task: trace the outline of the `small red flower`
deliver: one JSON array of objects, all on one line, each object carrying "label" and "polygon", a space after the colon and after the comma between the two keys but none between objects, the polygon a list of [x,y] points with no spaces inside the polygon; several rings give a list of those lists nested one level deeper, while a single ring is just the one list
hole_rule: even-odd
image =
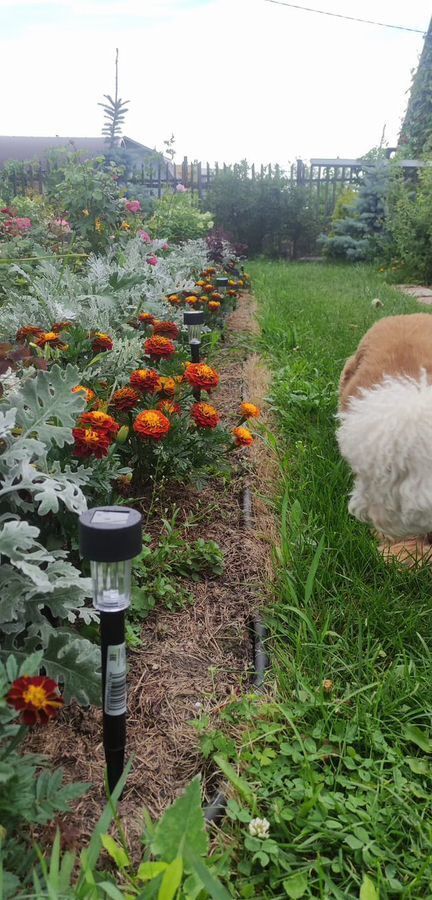
[{"label": "small red flower", "polygon": [[43,334],[43,330],[39,327],[35,326],[24,326],[17,331],[16,336],[16,340],[19,342],[24,342],[28,338],[34,338],[39,337]]},{"label": "small red flower", "polygon": [[135,432],[138,436],[143,438],[147,437],[156,440],[161,440],[167,435],[171,428],[171,424],[168,418],[159,410],[150,409],[152,410],[146,410],[138,415],[133,426]]},{"label": "small red flower", "polygon": [[91,403],[95,398],[96,396],[94,391],[82,385],[78,385],[72,389],[72,393],[84,393],[86,400],[87,404]]},{"label": "small red flower", "polygon": [[140,369],[135,371],[131,374],[130,381],[131,386],[142,393],[148,392],[153,393],[158,389],[160,377],[157,371],[150,369]]},{"label": "small red flower", "polygon": [[146,312],[141,312],[138,317],[140,322],[144,323],[146,325],[152,325],[155,321],[155,316],[150,313]]},{"label": "small red flower", "polygon": [[111,399],[111,405],[120,411],[129,411],[136,407],[140,400],[139,393],[131,387],[126,387],[119,390],[114,393]]},{"label": "small red flower", "polygon": [[162,335],[170,338],[176,340],[180,335],[180,329],[178,325],[174,322],[168,321],[155,321],[153,326],[155,335]]},{"label": "small red flower", "polygon": [[55,348],[60,349],[65,349],[65,344],[61,340],[58,333],[54,331],[49,332],[44,332],[40,333],[35,342],[38,346],[42,348],[48,345]]},{"label": "small red flower", "polygon": [[70,321],[59,321],[61,322],[57,322],[52,325],[52,331],[55,332],[59,333],[72,327],[73,323]]},{"label": "small red flower", "polygon": [[167,399],[161,401],[157,404],[157,408],[162,412],[167,415],[180,414],[181,412],[181,406],[176,402],[171,401]]},{"label": "small red flower", "polygon": [[219,383],[219,376],[217,372],[208,365],[199,363],[192,363],[187,366],[184,375],[185,380],[193,387],[209,391],[217,387]]},{"label": "small red flower", "polygon": [[101,458],[107,455],[111,444],[110,438],[106,431],[78,427],[73,429],[72,432],[75,442],[74,451],[74,455],[79,458],[87,458],[94,455],[97,458]]},{"label": "small red flower", "polygon": [[105,333],[97,332],[93,335],[92,342],[92,348],[95,353],[109,351],[113,349],[113,341],[111,337]]},{"label": "small red flower", "polygon": [[254,438],[250,431],[244,427],[240,426],[235,428],[234,428],[232,432],[234,437],[236,446],[242,447],[252,445]]},{"label": "small red flower", "polygon": [[156,391],[157,393],[162,394],[168,397],[173,397],[175,393],[176,387],[176,383],[175,379],[171,377],[162,376],[159,378],[158,385]]},{"label": "small red flower", "polygon": [[219,414],[215,408],[209,404],[202,402],[200,402],[193,405],[191,411],[191,415],[198,427],[212,429],[216,427],[220,420]]},{"label": "small red flower", "polygon": [[92,412],[85,413],[80,417],[79,424],[81,426],[88,426],[92,429],[104,432],[109,438],[113,439],[119,430],[120,426],[111,416],[101,411],[97,410]]},{"label": "small red flower", "polygon": [[171,340],[160,335],[154,335],[154,336],[146,340],[144,346],[147,354],[156,358],[167,358],[171,356],[176,352],[176,348],[174,344]]},{"label": "small red flower", "polygon": [[14,681],[7,695],[7,702],[21,713],[21,720],[25,725],[47,724],[50,719],[56,716],[65,703],[60,695],[57,683],[46,676],[22,676]]}]

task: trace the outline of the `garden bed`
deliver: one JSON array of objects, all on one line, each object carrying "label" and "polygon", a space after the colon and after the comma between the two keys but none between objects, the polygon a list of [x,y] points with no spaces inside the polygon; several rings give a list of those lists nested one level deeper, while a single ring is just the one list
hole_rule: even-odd
[{"label": "garden bed", "polygon": [[[177,525],[185,535],[217,541],[225,556],[225,570],[223,576],[185,585],[194,595],[194,603],[175,613],[158,607],[141,627],[141,647],[129,652],[128,752],[134,759],[120,808],[129,837],[142,833],[141,811],[144,804],[155,817],[175,798],[198,771],[204,774],[204,798],[211,799],[220,778],[212,763],[204,760],[200,750],[200,736],[192,721],[206,715],[211,723],[221,709],[247,689],[253,674],[253,650],[249,625],[252,613],[261,604],[266,593],[271,554],[270,533],[272,519],[258,494],[263,492],[262,452],[256,442],[245,460],[239,450],[231,480],[216,480],[199,492],[191,486],[169,491],[153,500],[151,518],[145,529],[156,533],[162,516],[168,520],[175,509],[181,510]],[[86,710],[73,703],[49,729],[37,732],[27,741],[28,749],[48,754],[51,766],[62,766],[69,781],[85,780],[94,786],[69,815],[58,820],[65,844],[83,845],[93,830],[105,798],[103,779],[105,762],[101,736],[101,711],[93,708]],[[248,356],[250,337],[257,334],[254,303],[250,295],[241,295],[237,309],[227,320],[226,339],[216,361],[222,379],[214,399],[225,420],[236,423],[240,403],[246,396],[251,402],[261,403],[267,391],[267,373],[256,354]],[[254,502],[254,530],[243,534],[241,499],[243,488],[259,477],[260,487]]]}]

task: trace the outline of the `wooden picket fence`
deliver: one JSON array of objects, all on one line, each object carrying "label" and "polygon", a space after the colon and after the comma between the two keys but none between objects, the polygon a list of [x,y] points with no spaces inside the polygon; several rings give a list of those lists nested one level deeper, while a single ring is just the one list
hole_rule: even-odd
[{"label": "wooden picket fence", "polygon": [[[270,178],[288,178],[291,184],[303,187],[310,193],[311,202],[315,202],[325,216],[331,215],[338,197],[346,188],[357,185],[367,167],[374,164],[356,159],[343,159],[311,158],[307,164],[300,158],[285,170],[277,165],[257,166],[244,163],[229,165],[215,163],[212,167],[209,163],[191,162],[185,156],[181,164],[175,164],[164,159],[151,159],[140,165],[131,165],[125,173],[125,183],[140,185],[148,196],[160,198],[168,190],[177,189],[181,185],[193,194],[204,198],[218,174],[228,170],[241,171],[245,177],[255,180]],[[27,194],[32,191],[44,193],[48,176],[60,165],[57,161],[44,160],[31,163],[17,163],[0,172],[0,193],[2,180],[14,196]],[[428,164],[418,160],[404,160],[397,163],[406,169],[416,170]]]}]

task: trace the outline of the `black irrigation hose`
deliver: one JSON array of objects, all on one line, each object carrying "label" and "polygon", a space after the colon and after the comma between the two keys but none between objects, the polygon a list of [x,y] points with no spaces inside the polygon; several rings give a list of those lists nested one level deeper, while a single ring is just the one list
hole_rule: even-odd
[{"label": "black irrigation hose", "polygon": [[[269,666],[269,656],[265,648],[267,634],[267,630],[263,620],[259,613],[255,613],[248,624],[252,637],[254,661],[254,677],[252,683],[255,689],[259,691],[263,689],[266,671]],[[222,792],[218,791],[209,805],[204,808],[204,815],[206,822],[217,824],[222,820],[225,814],[227,799]],[[250,486],[245,486],[242,492],[241,502],[243,523],[245,530],[253,528],[252,513],[252,492]]]}]

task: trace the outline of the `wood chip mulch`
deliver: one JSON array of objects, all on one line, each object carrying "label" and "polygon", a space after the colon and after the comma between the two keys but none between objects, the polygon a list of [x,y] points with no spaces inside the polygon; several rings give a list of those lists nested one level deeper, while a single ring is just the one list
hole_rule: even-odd
[{"label": "wood chip mulch", "polygon": [[[156,818],[176,797],[195,774],[202,773],[207,800],[216,791],[218,775],[200,753],[198,733],[192,721],[204,713],[213,718],[228,702],[244,693],[252,677],[252,648],[248,625],[252,612],[265,601],[271,566],[273,519],[265,498],[265,484],[269,484],[269,456],[264,444],[258,442],[247,452],[245,465],[241,452],[231,483],[214,482],[200,493],[187,486],[176,493],[173,505],[181,508],[180,522],[193,514],[198,524],[187,535],[218,541],[225,554],[225,572],[221,577],[190,585],[196,602],[175,614],[160,607],[142,624],[142,644],[136,652],[129,651],[128,700],[128,754],[135,759],[120,806],[124,829],[132,842],[142,833],[142,806]],[[63,767],[67,781],[90,781],[92,788],[75,806],[71,814],[55,823],[61,830],[64,846],[79,849],[86,844],[104,805],[104,757],[101,739],[101,711],[71,704],[51,726],[33,734],[25,749],[48,754],[50,765]],[[227,326],[227,336],[216,363],[222,379],[214,400],[224,419],[236,425],[242,398],[261,405],[268,389],[269,374],[252,346],[259,331],[253,297],[244,293]],[[246,478],[257,486],[254,501],[254,530],[243,533],[240,496]]]}]

